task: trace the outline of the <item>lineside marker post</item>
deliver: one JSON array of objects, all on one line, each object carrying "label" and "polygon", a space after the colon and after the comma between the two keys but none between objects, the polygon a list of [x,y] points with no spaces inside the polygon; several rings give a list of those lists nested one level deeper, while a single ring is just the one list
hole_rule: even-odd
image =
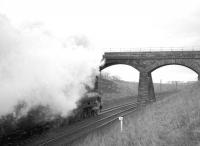
[{"label": "lineside marker post", "polygon": [[123,117],[120,116],[119,118],[120,122],[121,132],[123,131]]}]

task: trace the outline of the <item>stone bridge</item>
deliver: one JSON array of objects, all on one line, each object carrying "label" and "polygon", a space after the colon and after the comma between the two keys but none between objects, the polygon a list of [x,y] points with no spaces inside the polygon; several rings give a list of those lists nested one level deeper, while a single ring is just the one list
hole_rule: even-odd
[{"label": "stone bridge", "polygon": [[152,79],[151,72],[163,66],[168,65],[181,65],[189,68],[194,71],[198,74],[198,80],[200,80],[200,51],[165,51],[161,52],[105,52],[103,56],[103,58],[105,61],[104,65],[100,67],[100,71],[107,67],[114,65],[121,64],[129,65],[133,67],[139,71],[140,73],[138,91],[138,102],[145,103],[151,101],[156,101],[155,96],[153,83]]}]

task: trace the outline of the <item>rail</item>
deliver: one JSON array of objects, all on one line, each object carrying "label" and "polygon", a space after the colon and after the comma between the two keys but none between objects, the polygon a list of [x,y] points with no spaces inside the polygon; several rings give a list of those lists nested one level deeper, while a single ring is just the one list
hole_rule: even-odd
[{"label": "rail", "polygon": [[48,140],[42,143],[38,145],[40,146],[55,145],[65,144],[65,145],[82,136],[96,129],[104,126],[115,120],[120,116],[122,116],[126,115],[131,112],[135,111],[137,106],[136,107],[136,102],[134,105],[133,103],[131,107],[130,105],[124,109],[113,114],[100,119],[95,121],[91,123],[86,123],[88,124],[79,127],[75,129],[74,129],[68,133],[64,133],[58,136]]},{"label": "rail", "polygon": [[[112,106],[114,107],[104,109],[101,114],[94,119],[92,119],[89,121],[83,121],[78,124],[78,123],[73,126],[63,130],[56,134],[54,134],[49,137],[39,137],[43,139],[38,140],[40,141],[35,142],[31,140],[26,141],[24,144],[24,145],[35,146],[35,145],[39,146],[64,145],[70,144],[73,141],[90,132],[94,130],[107,125],[117,120],[119,116],[125,116],[135,111],[138,107],[138,103],[136,102],[131,102],[117,106]],[[106,113],[110,113],[111,114],[106,114]]]},{"label": "rail", "polygon": [[[134,108],[135,109],[137,105],[137,103],[135,102],[131,102],[124,104],[105,109],[94,119],[91,118],[87,120],[85,120],[69,127],[66,130],[65,128],[58,133],[53,136],[47,137],[45,135],[38,137],[40,139],[38,139],[39,141],[38,142],[36,137],[36,139],[32,141],[31,139],[24,142],[24,145],[29,145],[33,146],[38,145],[36,146],[54,145],[57,142],[62,141],[63,137],[67,138],[67,143],[71,141],[71,139],[75,139],[73,138],[71,138],[71,136],[73,137],[74,133],[75,135],[78,133],[82,131],[84,131],[89,128],[91,130],[96,128],[96,126],[99,126],[108,122],[109,119],[112,118],[116,119],[117,116],[121,115],[126,112]],[[82,134],[79,135],[78,137],[82,135]],[[53,142],[54,144],[52,144]],[[33,142],[34,141],[36,142]]]}]

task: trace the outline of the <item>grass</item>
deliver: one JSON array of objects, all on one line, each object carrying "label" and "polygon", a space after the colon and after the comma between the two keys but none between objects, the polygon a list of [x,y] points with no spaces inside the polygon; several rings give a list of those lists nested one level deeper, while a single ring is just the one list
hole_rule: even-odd
[{"label": "grass", "polygon": [[82,138],[76,141],[71,144],[73,146],[199,146],[200,144],[200,83],[194,84],[180,92],[169,97],[156,102],[143,108],[124,118],[124,129],[122,133],[120,131],[119,121],[117,121],[111,125],[93,132]]}]

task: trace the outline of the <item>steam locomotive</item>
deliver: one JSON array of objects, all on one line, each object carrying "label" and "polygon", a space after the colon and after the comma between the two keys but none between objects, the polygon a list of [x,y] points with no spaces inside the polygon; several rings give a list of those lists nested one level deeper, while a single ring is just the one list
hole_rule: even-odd
[{"label": "steam locomotive", "polygon": [[78,101],[77,105],[78,107],[74,110],[73,114],[74,112],[74,116],[73,118],[75,121],[79,121],[83,119],[98,115],[100,112],[102,108],[101,96],[96,92],[90,92],[86,94],[85,97]]},{"label": "steam locomotive", "polygon": [[101,112],[102,106],[102,97],[100,93],[99,94],[97,90],[98,88],[98,77],[96,77],[95,86],[93,90],[91,90],[84,95],[77,103],[77,107],[73,112],[73,113],[72,117],[69,118],[71,122],[68,123],[71,123],[77,121],[81,121],[83,119],[91,117],[96,116]]}]

